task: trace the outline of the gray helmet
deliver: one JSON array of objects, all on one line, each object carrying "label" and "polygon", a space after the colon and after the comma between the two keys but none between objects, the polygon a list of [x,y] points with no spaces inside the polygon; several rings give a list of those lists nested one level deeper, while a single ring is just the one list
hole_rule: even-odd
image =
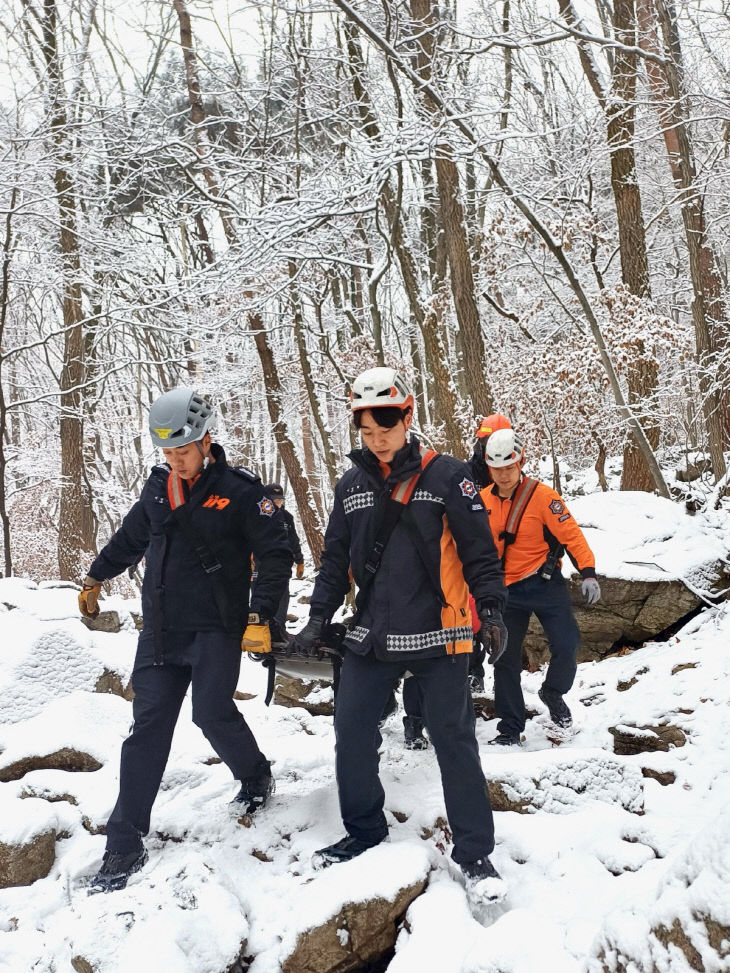
[{"label": "gray helmet", "polygon": [[213,415],[213,408],[211,402],[190,388],[178,387],[162,395],[151,404],[148,421],[150,434],[154,445],[164,448],[174,448],[201,440],[207,431]]}]

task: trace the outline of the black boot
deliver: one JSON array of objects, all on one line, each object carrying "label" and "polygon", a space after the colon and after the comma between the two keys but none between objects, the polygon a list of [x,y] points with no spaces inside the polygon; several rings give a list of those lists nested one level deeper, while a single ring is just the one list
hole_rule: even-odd
[{"label": "black boot", "polygon": [[270,762],[263,757],[259,762],[255,773],[251,776],[242,780],[239,792],[229,805],[237,814],[253,814],[264,806],[275,789],[275,783],[270,770]]},{"label": "black boot", "polygon": [[380,843],[369,844],[349,835],[347,835],[336,843],[316,851],[313,857],[313,863],[315,867],[320,868],[328,867],[329,865],[348,861]]},{"label": "black boot", "polygon": [[121,853],[107,850],[104,855],[101,867],[90,883],[89,894],[114,891],[124,889],[131,875],[140,870],[148,860],[147,852],[141,844],[139,848],[128,853]]},{"label": "black boot", "polygon": [[538,692],[539,699],[548,707],[551,721],[559,728],[566,729],[572,726],[572,716],[570,710],[564,700],[562,694],[544,685],[543,685]]},{"label": "black boot", "polygon": [[419,717],[406,716],[403,718],[404,730],[404,740],[405,748],[411,750],[422,750],[428,748],[429,742],[427,738],[423,735],[424,723],[423,719]]}]

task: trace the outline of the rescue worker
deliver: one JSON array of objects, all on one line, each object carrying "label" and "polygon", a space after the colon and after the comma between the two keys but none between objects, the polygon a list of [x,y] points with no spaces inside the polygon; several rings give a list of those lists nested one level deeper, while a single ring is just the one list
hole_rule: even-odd
[{"label": "rescue worker", "polygon": [[[294,560],[297,580],[302,580],[304,573],[304,560],[300,541],[296,529],[293,516],[285,507],[284,492],[281,484],[273,483],[264,486],[264,491],[280,511],[286,528],[288,544]],[[289,586],[287,584],[274,616],[279,626],[282,635],[286,634],[286,622],[290,597]]]},{"label": "rescue worker", "polygon": [[549,641],[550,660],[539,697],[548,708],[551,720],[561,731],[572,727],[572,715],[563,697],[572,687],[576,671],[576,658],[580,635],[571,606],[568,590],[560,568],[562,555],[566,550],[582,577],[582,593],[587,604],[595,604],[601,595],[592,551],[561,496],[548,486],[525,477],[522,471],[525,459],[524,445],[514,430],[505,428],[492,433],[486,443],[485,459],[493,483],[481,491],[495,542],[504,567],[509,602],[504,617],[508,633],[507,649],[494,667],[495,707],[499,719],[497,736],[489,744],[500,746],[520,745],[526,718],[520,681],[523,642],[531,615],[535,613]]},{"label": "rescue worker", "polygon": [[[282,596],[292,564],[284,522],[256,476],[247,470],[229,467],[222,447],[212,442],[208,428],[214,414],[210,401],[190,389],[178,387],[158,397],[149,410],[149,430],[154,445],[161,447],[166,463],[153,468],[138,500],[92,564],[79,597],[80,610],[86,617],[96,618],[101,584],[146,557],[146,568],[142,591],[143,622],[132,674],[134,692],[132,733],[122,745],[119,796],[106,827],[106,852],[90,891],[120,890],[148,859],[141,838],[149,832],[151,809],[161,782],[181,705],[191,683],[193,719],[241,785],[232,805],[240,813],[253,813],[264,805],[274,788],[270,765],[232,699],[239,673],[242,650],[271,651],[268,624]],[[251,552],[260,566],[255,598],[248,609]]]},{"label": "rescue worker", "polygon": [[500,568],[481,500],[464,463],[426,450],[408,433],[413,417],[413,399],[401,375],[394,368],[378,367],[364,372],[352,383],[351,414],[364,446],[348,454],[354,465],[337,483],[320,569],[311,598],[309,620],[294,640],[294,650],[306,655],[318,646],[326,624],[348,593],[350,565],[357,585],[356,618],[347,631],[335,711],[336,773],[341,814],[347,834],[341,840],[316,852],[315,863],[322,866],[349,860],[383,841],[387,834],[383,789],[378,772],[379,723],[396,680],[409,671],[421,690],[425,718],[439,764],[448,818],[454,841],[452,856],[470,884],[497,874],[489,859],[494,846],[493,820],[480,760],[467,678],[472,635],[467,594],[471,588],[490,646],[490,661],[495,661],[504,649],[504,629],[501,613],[505,598]]},{"label": "rescue worker", "polygon": [[471,469],[473,479],[480,490],[492,482],[485,459],[485,449],[488,438],[497,430],[513,428],[510,421],[504,414],[496,413],[483,418],[477,428],[475,441],[472,454],[468,462]]}]

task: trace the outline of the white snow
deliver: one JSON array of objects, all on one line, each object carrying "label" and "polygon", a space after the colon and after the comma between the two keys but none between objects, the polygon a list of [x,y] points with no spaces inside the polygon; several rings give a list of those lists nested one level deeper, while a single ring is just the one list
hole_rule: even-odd
[{"label": "white snow", "polygon": [[[74,957],[84,957],[97,973],[137,973],[154,967],[170,973],[221,973],[236,961],[244,941],[251,973],[277,973],[300,933],[338,913],[344,903],[389,895],[428,876],[426,888],[409,909],[388,973],[577,973],[595,969],[601,947],[631,957],[637,971],[685,969],[678,958],[667,968],[649,931],[678,917],[691,932],[701,914],[729,923],[730,821],[726,808],[730,803],[730,613],[726,606],[708,608],[666,643],[649,643],[633,653],[582,665],[568,698],[578,733],[556,749],[546,737],[546,709],[536,697],[543,673],[522,674],[527,704],[539,714],[528,722],[523,749],[495,754],[487,745],[496,724],[476,721],[485,773],[531,798],[531,813],[497,812],[494,862],[510,890],[485,927],[472,918],[458,873],[450,864],[443,797],[433,751],[405,751],[399,712],[383,728],[381,763],[390,840],[350,863],[317,872],[310,863],[314,850],[343,836],[334,779],[332,719],[263,703],[267,675],[259,665],[244,660],[238,689],[256,695],[238,704],[274,766],[277,792],[250,828],[240,825],[227,808],[237,786],[192,721],[189,699],[184,703],[148,838],[149,862],[120,893],[88,896],[87,885],[103,855],[104,835],[96,834],[116,800],[120,744],[131,726],[131,704],[114,695],[92,692],[100,666],[129,674],[135,647],[134,633],[90,634],[78,621],[74,589],[0,580],[0,602],[13,607],[0,613],[0,769],[24,757],[75,747],[104,765],[95,773],[38,769],[0,785],[0,842],[19,843],[51,828],[68,836],[57,839],[57,859],[48,877],[27,888],[0,889],[0,971],[68,970]],[[634,561],[660,565],[653,573],[700,582],[703,562],[728,554],[727,527],[645,495],[607,494],[572,500],[571,511],[588,529],[601,571],[636,580],[651,575]],[[688,742],[668,752],[615,756],[609,727],[655,725],[665,721],[682,728]],[[695,942],[707,970],[728,970],[696,930]],[[677,775],[667,787],[641,775],[642,767]],[[304,619],[307,608],[293,596],[290,609]],[[297,597],[310,589],[307,580],[296,583]]]}]

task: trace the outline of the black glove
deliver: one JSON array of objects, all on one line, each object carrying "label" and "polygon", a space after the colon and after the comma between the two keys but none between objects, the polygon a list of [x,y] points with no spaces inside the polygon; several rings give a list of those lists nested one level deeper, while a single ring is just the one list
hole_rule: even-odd
[{"label": "black glove", "polygon": [[487,661],[493,665],[499,660],[507,648],[508,634],[499,609],[493,606],[486,606],[478,609],[478,616],[481,622],[479,634],[482,643],[487,653]]},{"label": "black glove", "polygon": [[297,655],[304,657],[317,657],[320,653],[320,643],[325,625],[325,619],[318,616],[310,616],[309,620],[302,630],[296,635],[291,647],[293,652]]}]

